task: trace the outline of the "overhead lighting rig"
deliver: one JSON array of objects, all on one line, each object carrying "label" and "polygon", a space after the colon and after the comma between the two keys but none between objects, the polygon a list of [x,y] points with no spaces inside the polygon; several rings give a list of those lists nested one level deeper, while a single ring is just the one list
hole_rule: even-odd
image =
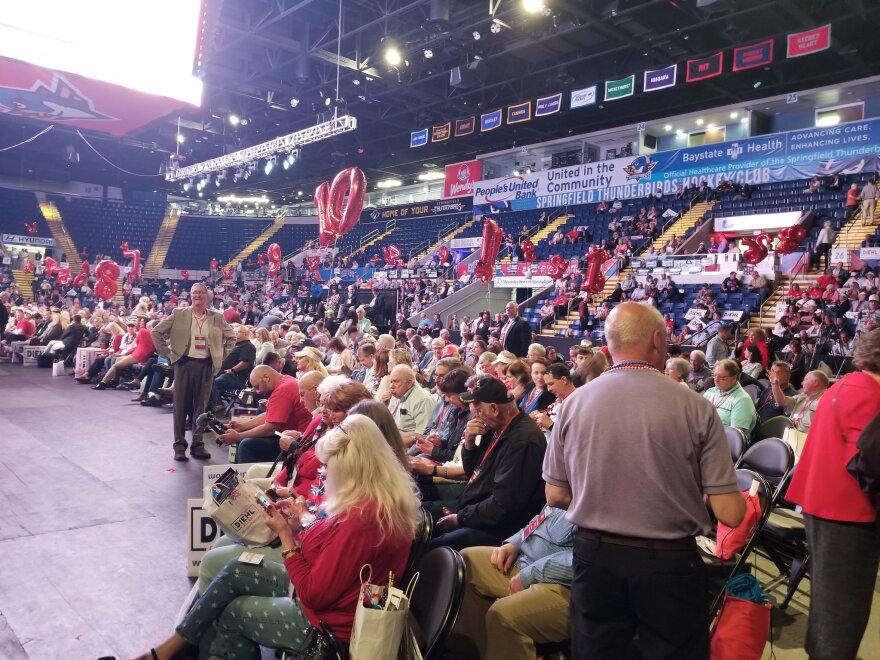
[{"label": "overhead lighting rig", "polygon": [[171,161],[165,175],[165,180],[172,182],[208,174],[230,168],[238,168],[261,159],[265,159],[282,152],[289,152],[300,147],[352,131],[357,129],[357,119],[349,115],[342,115],[308,128],[213,159],[182,167],[175,161]]}]

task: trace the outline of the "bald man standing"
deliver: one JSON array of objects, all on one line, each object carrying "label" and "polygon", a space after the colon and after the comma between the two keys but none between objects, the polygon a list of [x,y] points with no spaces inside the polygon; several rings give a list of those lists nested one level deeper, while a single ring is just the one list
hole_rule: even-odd
[{"label": "bald man standing", "polygon": [[[701,396],[663,376],[667,345],[663,319],[654,307],[637,303],[623,303],[610,312],[604,329],[614,365],[595,380],[576,390],[559,412],[543,466],[548,505],[567,509],[567,519],[579,528],[574,547],[574,580],[572,586],[572,648],[575,659],[608,660],[624,657],[636,633],[644,657],[681,660],[709,658],[706,575],[694,538],[710,531],[711,523],[703,498],[706,494],[717,519],[734,528],[742,520],[745,509],[720,420],[713,406]],[[626,401],[634,403],[621,414],[613,414]]]},{"label": "bald man standing", "polygon": [[196,429],[195,420],[206,411],[213,384],[213,379],[219,373],[223,361],[235,344],[236,338],[233,329],[225,320],[222,313],[209,308],[213,296],[203,283],[195,283],[190,290],[192,304],[188,307],[174,309],[171,315],[160,322],[152,330],[151,335],[157,354],[168,357],[174,368],[173,406],[174,410],[174,461],[188,461],[186,454],[185,423],[188,415],[194,427],[190,456],[199,459],[210,459],[210,453],[205,449],[201,431]]}]

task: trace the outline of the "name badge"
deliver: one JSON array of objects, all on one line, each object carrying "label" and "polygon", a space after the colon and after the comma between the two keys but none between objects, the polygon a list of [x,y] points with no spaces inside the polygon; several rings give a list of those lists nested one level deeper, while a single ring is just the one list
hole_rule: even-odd
[{"label": "name badge", "polygon": [[196,336],[194,340],[194,348],[197,350],[207,350],[207,341],[206,337],[202,336]]}]

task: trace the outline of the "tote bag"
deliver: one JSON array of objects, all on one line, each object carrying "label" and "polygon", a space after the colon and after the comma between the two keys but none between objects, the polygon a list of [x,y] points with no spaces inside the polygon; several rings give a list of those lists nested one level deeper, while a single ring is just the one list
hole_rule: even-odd
[{"label": "tote bag", "polygon": [[257,500],[258,496],[265,498],[263,491],[255,485],[244,480],[234,469],[230,468],[213,484],[208,485],[204,492],[203,510],[215,520],[222,531],[232,538],[238,540],[251,547],[258,547],[267,545],[275,541],[276,535],[264,522],[263,509]]},{"label": "tote bag", "polygon": [[372,569],[368,564],[361,568],[361,588],[349,648],[350,660],[389,660],[397,657],[406,626],[409,609],[409,597],[418,578],[418,574],[411,580],[406,592],[396,589],[370,583]]}]

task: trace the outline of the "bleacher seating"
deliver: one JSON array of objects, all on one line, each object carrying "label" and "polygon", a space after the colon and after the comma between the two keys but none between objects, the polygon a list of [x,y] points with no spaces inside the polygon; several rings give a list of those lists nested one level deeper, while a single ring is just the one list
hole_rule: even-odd
[{"label": "bleacher seating", "polygon": [[29,235],[25,225],[36,221],[38,230],[36,235],[42,237],[51,237],[51,233],[39,209],[34,192],[30,191],[0,188],[0,232],[21,235]]},{"label": "bleacher seating", "polygon": [[216,258],[225,264],[272,224],[274,219],[268,218],[219,217],[211,216],[181,216],[178,227],[165,260],[165,266],[169,268],[207,269],[211,259]]},{"label": "bleacher seating", "polygon": [[119,245],[127,241],[132,249],[141,249],[142,259],[147,259],[165,212],[165,203],[140,204],[75,198],[69,199],[49,194],[49,200],[55,203],[63,219],[71,238],[78,250],[87,249],[90,257],[99,253],[107,255],[121,263],[123,260]]},{"label": "bleacher seating", "polygon": [[470,218],[470,214],[456,214],[454,215],[443,215],[398,221],[394,230],[386,237],[378,241],[367,250],[367,256],[371,257],[375,254],[382,255],[382,248],[389,245],[393,244],[400,248],[403,259],[408,259],[416,248],[426,248],[426,243],[433,244],[439,240],[441,231],[448,227],[464,225]]}]

